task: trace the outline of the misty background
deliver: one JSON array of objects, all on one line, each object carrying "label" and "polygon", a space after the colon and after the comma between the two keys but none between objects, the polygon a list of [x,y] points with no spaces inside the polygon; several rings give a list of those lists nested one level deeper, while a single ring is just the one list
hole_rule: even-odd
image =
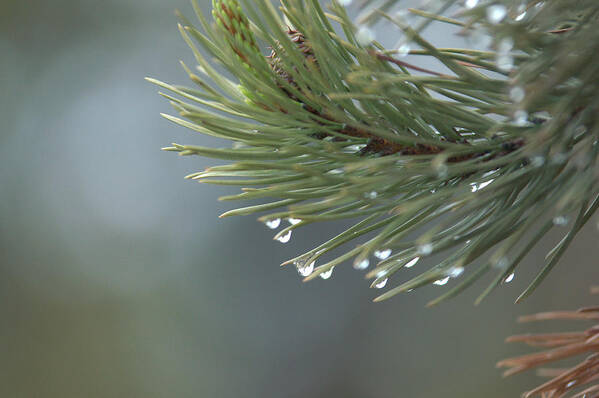
[{"label": "misty background", "polygon": [[[333,223],[300,229],[286,245],[272,240],[273,232],[252,217],[216,218],[236,204],[216,201],[219,196],[237,192],[237,188],[202,185],[182,179],[186,175],[219,162],[195,157],[182,158],[159,150],[172,142],[209,145],[221,144],[161,119],[159,112],[172,112],[169,105],[143,77],[150,76],[169,82],[192,85],[177,61],[195,62],[177,30],[175,8],[194,19],[188,0],[0,0],[0,397],[328,397],[513,397],[543,381],[531,373],[503,380],[494,363],[507,356],[529,352],[529,348],[502,343],[507,335],[537,330],[570,330],[587,326],[576,324],[517,325],[516,316],[539,311],[575,308],[593,303],[587,289],[599,280],[597,219],[590,222],[537,293],[520,306],[512,303],[542,265],[542,257],[560,238],[559,230],[551,234],[525,259],[513,282],[497,290],[478,308],[471,303],[494,275],[489,276],[457,298],[437,308],[424,309],[426,302],[443,291],[435,285],[376,305],[370,301],[378,294],[349,263],[336,268],[331,280],[302,283],[295,270],[278,265],[340,231],[343,226]],[[456,39],[431,30],[428,34],[452,44]],[[200,1],[208,13],[211,1]],[[400,273],[389,284],[397,284]]]}]

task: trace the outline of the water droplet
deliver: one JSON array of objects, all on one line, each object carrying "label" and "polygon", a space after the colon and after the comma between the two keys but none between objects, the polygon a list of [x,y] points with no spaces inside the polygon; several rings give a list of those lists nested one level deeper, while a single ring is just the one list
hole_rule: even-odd
[{"label": "water droplet", "polygon": [[292,225],[295,225],[301,222],[303,220],[294,218],[288,218],[288,222]]},{"label": "water droplet", "polygon": [[294,263],[296,266],[298,273],[302,276],[306,277],[308,276],[313,272],[315,263],[313,260],[310,264],[305,261],[301,260]]},{"label": "water droplet", "polygon": [[384,288],[388,280],[388,278],[386,278],[375,284],[375,288],[379,289]]},{"label": "water droplet", "polygon": [[432,284],[437,285],[441,286],[447,284],[450,278],[449,279],[449,276],[442,279],[437,280]]},{"label": "water droplet", "polygon": [[424,256],[432,254],[433,248],[432,244],[428,243],[426,244],[425,244],[418,246],[418,253]]},{"label": "water droplet", "polygon": [[514,278],[515,274],[513,273],[512,273],[506,277],[504,281],[506,283],[510,283]]},{"label": "water droplet", "polygon": [[500,40],[497,45],[497,52],[501,53],[502,54],[506,54],[510,52],[513,48],[514,44],[513,38],[507,37]]},{"label": "water droplet", "polygon": [[477,6],[479,0],[465,0],[464,5],[466,8],[471,9]]},{"label": "water droplet", "polygon": [[507,72],[511,71],[514,67],[514,61],[513,56],[512,56],[508,54],[501,54],[497,56],[496,64],[497,62],[497,67],[501,70],[505,72]]},{"label": "water droplet", "polygon": [[365,194],[366,197],[370,199],[376,199],[378,195],[379,194],[375,191],[371,191],[371,192]]},{"label": "water droplet", "polygon": [[406,268],[410,268],[412,267],[419,261],[420,257],[415,257],[415,258],[411,260],[407,263],[406,263],[404,267]]},{"label": "water droplet", "polygon": [[516,22],[522,21],[525,17],[527,13],[526,12],[526,4],[521,4],[517,7],[516,12],[516,17],[514,18]]},{"label": "water droplet", "polygon": [[534,156],[531,160],[531,163],[533,167],[539,167],[543,166],[545,162],[545,158],[543,156],[539,155],[536,155],[538,156]]},{"label": "water droplet", "polygon": [[290,241],[292,232],[290,229],[287,233],[277,238],[278,241],[282,243],[286,243]]},{"label": "water droplet", "polygon": [[487,19],[493,24],[497,24],[502,21],[505,17],[507,13],[507,9],[504,5],[498,4],[494,5],[492,5],[487,7],[486,11],[487,15]]},{"label": "water droplet", "polygon": [[449,269],[448,275],[453,278],[456,278],[460,276],[464,271],[465,270],[464,267],[458,266],[456,266]]},{"label": "water droplet", "polygon": [[525,91],[522,87],[518,86],[515,86],[510,89],[509,95],[511,100],[517,103],[521,102],[525,97]]},{"label": "water droplet", "polygon": [[356,39],[358,43],[362,46],[366,46],[372,43],[375,39],[375,34],[369,27],[365,26],[361,26],[358,30],[356,34]]},{"label": "water droplet", "polygon": [[516,110],[514,113],[514,123],[518,126],[524,126],[528,124],[528,114],[526,111],[522,110]]},{"label": "water droplet", "polygon": [[334,268],[335,267],[331,267],[330,269],[326,271],[321,273],[319,276],[323,279],[325,280],[330,278],[333,272]]},{"label": "water droplet", "polygon": [[328,174],[335,175],[343,174],[344,170],[340,168],[336,169],[333,169],[329,171],[328,170]]},{"label": "water droplet", "polygon": [[557,226],[563,226],[567,225],[569,221],[567,217],[563,216],[557,216],[553,218],[553,224]]},{"label": "water droplet", "polygon": [[573,386],[577,383],[577,380],[572,380],[574,381],[569,381],[571,382],[567,383],[566,388],[569,388]]},{"label": "water droplet", "polygon": [[369,259],[365,258],[367,259],[360,260],[359,258],[356,258],[353,265],[354,269],[361,270],[367,269],[368,268],[370,264]]},{"label": "water droplet", "polygon": [[411,49],[410,45],[405,43],[403,44],[401,44],[397,49],[397,56],[400,57],[404,57],[408,55]]},{"label": "water droplet", "polygon": [[377,250],[374,252],[374,256],[379,259],[382,260],[384,260],[388,258],[392,252],[392,250],[390,249],[385,249],[383,250]]},{"label": "water droplet", "polygon": [[343,6],[348,6],[352,4],[353,0],[338,0],[339,4]]},{"label": "water droplet", "polygon": [[281,220],[280,218],[276,218],[278,219],[269,220],[265,222],[265,224],[268,228],[272,229],[275,229],[279,227]]}]

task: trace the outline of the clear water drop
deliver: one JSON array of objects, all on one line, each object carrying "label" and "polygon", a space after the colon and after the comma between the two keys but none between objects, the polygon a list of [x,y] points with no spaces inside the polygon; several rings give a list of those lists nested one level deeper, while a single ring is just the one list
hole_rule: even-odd
[{"label": "clear water drop", "polygon": [[375,288],[379,289],[383,288],[387,284],[388,278],[386,278],[380,281],[376,284],[375,283]]},{"label": "clear water drop", "polygon": [[273,229],[274,229],[278,228],[281,222],[281,220],[280,218],[276,218],[278,219],[269,220],[265,222],[265,224],[268,228]]},{"label": "clear water drop", "polygon": [[371,192],[365,194],[366,197],[370,199],[376,199],[378,195],[379,194],[375,191],[371,191]]},{"label": "clear water drop", "polygon": [[432,254],[433,248],[432,244],[428,243],[426,244],[425,244],[418,246],[418,250],[417,248],[418,253],[424,256]]},{"label": "clear water drop", "polygon": [[514,278],[515,274],[513,273],[512,273],[506,277],[504,281],[506,283],[510,283]]},{"label": "clear water drop", "polygon": [[459,277],[464,271],[465,270],[464,267],[458,266],[456,266],[449,269],[448,276],[455,278]]},{"label": "clear water drop", "polygon": [[449,279],[449,276],[442,279],[437,280],[432,284],[437,285],[441,286],[447,284],[450,278]]},{"label": "clear water drop", "polygon": [[501,70],[505,72],[507,72],[511,71],[514,67],[514,59],[512,55],[508,54],[499,54],[496,59],[497,67]]},{"label": "clear water drop", "polygon": [[397,56],[400,57],[404,57],[408,55],[411,50],[411,48],[409,44],[403,43],[397,49]]},{"label": "clear water drop", "polygon": [[295,263],[298,273],[302,276],[306,277],[310,275],[313,272],[315,263],[313,260],[310,264],[304,261],[299,261]]},{"label": "clear water drop", "polygon": [[522,110],[516,110],[514,113],[514,123],[518,126],[524,126],[528,124],[528,114],[526,111]]},{"label": "clear water drop", "polygon": [[328,170],[328,174],[335,175],[343,174],[344,170],[340,168],[336,168],[338,169],[333,169],[329,171]]},{"label": "clear water drop", "polygon": [[563,216],[555,216],[552,221],[554,225],[559,226],[563,226],[567,225],[569,221],[567,217]]},{"label": "clear water drop", "polygon": [[356,34],[356,39],[359,45],[366,46],[372,43],[375,39],[375,34],[373,30],[366,26],[361,26],[358,30]]},{"label": "clear water drop", "polygon": [[384,260],[388,258],[392,252],[392,250],[390,249],[385,249],[383,250],[377,250],[374,252],[374,256],[379,259],[382,260]]},{"label": "clear water drop", "polygon": [[295,225],[301,222],[302,221],[301,219],[293,218],[288,218],[288,220],[287,220],[291,225]]},{"label": "clear water drop", "polygon": [[507,14],[507,8],[503,5],[499,4],[495,4],[495,5],[488,6],[486,10],[487,15],[487,19],[493,24],[497,24],[503,20]]},{"label": "clear water drop", "polygon": [[412,267],[419,261],[420,257],[415,257],[415,258],[411,260],[407,263],[406,263],[404,267],[406,268],[410,268]]},{"label": "clear water drop", "polygon": [[331,267],[330,269],[324,272],[323,272],[319,275],[322,279],[326,280],[330,278],[332,275],[334,268],[335,267]]},{"label": "clear water drop", "polygon": [[525,97],[525,90],[520,86],[515,86],[510,89],[509,95],[511,100],[517,103],[520,103]]},{"label": "clear water drop", "polygon": [[513,19],[518,22],[523,20],[525,17],[527,13],[526,11],[527,7],[526,4],[523,3],[518,6],[516,10],[516,17]]},{"label": "clear water drop", "polygon": [[356,258],[355,262],[354,260],[353,268],[359,270],[364,270],[368,268],[370,264],[369,259],[358,260],[360,259],[358,258]]},{"label": "clear water drop", "polygon": [[290,230],[285,234],[283,235],[278,237],[277,240],[282,243],[286,243],[290,241],[292,233],[292,231]]},{"label": "clear water drop", "polygon": [[479,1],[480,0],[465,0],[464,5],[466,8],[471,9],[477,6]]}]

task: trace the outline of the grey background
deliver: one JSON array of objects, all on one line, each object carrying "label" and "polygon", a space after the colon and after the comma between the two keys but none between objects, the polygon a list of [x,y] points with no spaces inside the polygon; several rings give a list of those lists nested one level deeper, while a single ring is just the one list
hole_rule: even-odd
[{"label": "grey background", "polygon": [[[168,123],[158,115],[171,108],[142,77],[153,76],[169,82],[188,83],[177,61],[194,62],[176,28],[175,7],[192,17],[188,0],[52,0],[1,0],[0,13],[0,397],[509,397],[541,381],[530,373],[503,381],[493,364],[503,357],[529,351],[522,347],[504,345],[503,340],[508,334],[541,328],[515,324],[516,315],[551,309],[566,309],[591,304],[587,288],[597,280],[598,233],[593,219],[568,251],[559,266],[531,299],[518,306],[511,303],[541,265],[540,259],[560,235],[554,232],[527,258],[513,282],[493,294],[481,307],[471,305],[483,283],[441,307],[426,310],[423,305],[442,289],[434,286],[378,305],[370,301],[376,294],[349,264],[338,267],[330,280],[302,284],[294,269],[279,269],[278,264],[330,236],[342,226],[333,224],[300,230],[286,246],[271,240],[272,232],[251,218],[216,219],[233,204],[216,202],[218,196],[235,192],[235,188],[212,187],[183,180],[183,176],[217,162],[198,158],[180,158],[158,149],[173,142],[213,145],[211,140]],[[542,328],[571,329],[579,325],[547,325]],[[448,43],[455,39],[433,32]]]}]

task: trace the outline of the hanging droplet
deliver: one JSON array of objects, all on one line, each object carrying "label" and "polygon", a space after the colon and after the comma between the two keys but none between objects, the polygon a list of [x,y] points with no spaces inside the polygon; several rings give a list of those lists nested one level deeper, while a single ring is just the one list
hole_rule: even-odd
[{"label": "hanging droplet", "polygon": [[377,250],[374,252],[374,256],[379,259],[382,260],[384,260],[388,258],[392,252],[392,250],[390,249],[385,249],[383,250]]},{"label": "hanging droplet", "polygon": [[362,46],[366,46],[371,44],[375,39],[375,34],[369,27],[365,26],[361,26],[358,30],[356,34],[356,39],[358,43]]},{"label": "hanging droplet", "polygon": [[299,219],[293,218],[288,218],[288,220],[287,220],[291,225],[295,225],[301,222],[303,220]]},{"label": "hanging droplet", "polygon": [[460,276],[464,271],[465,270],[464,267],[459,266],[455,266],[450,269],[448,275],[453,278],[456,278]]},{"label": "hanging droplet", "polygon": [[404,267],[406,268],[410,268],[412,267],[419,261],[420,257],[415,257],[415,258],[411,260],[407,263],[406,263]]},{"label": "hanging droplet", "polygon": [[353,265],[353,268],[359,270],[363,270],[368,268],[370,263],[368,258],[360,260],[359,258],[356,258]]},{"label": "hanging droplet", "polygon": [[495,5],[488,6],[486,10],[487,15],[487,19],[493,24],[497,24],[503,20],[507,14],[507,8],[503,5],[499,4],[495,4]]},{"label": "hanging droplet", "polygon": [[569,221],[567,217],[563,216],[557,216],[553,218],[553,224],[557,226],[563,226],[567,225]]},{"label": "hanging droplet", "polygon": [[516,17],[514,18],[516,22],[522,21],[525,17],[527,13],[526,12],[526,4],[521,4],[517,7],[516,12]]},{"label": "hanging droplet", "polygon": [[276,218],[278,219],[269,220],[265,222],[265,224],[268,228],[272,229],[275,229],[279,227],[281,220],[280,218]]},{"label": "hanging droplet", "polygon": [[428,243],[427,244],[419,245],[417,250],[419,254],[423,255],[424,256],[432,254],[433,248],[432,244]]},{"label": "hanging droplet", "polygon": [[386,278],[380,281],[376,284],[375,283],[375,288],[379,289],[384,288],[388,280],[388,278]]},{"label": "hanging droplet", "polygon": [[465,0],[464,5],[466,8],[471,9],[477,6],[479,0]]},{"label": "hanging droplet", "polygon": [[290,241],[292,232],[290,229],[286,234],[283,235],[278,237],[277,240],[282,243],[286,243]]},{"label": "hanging droplet", "polygon": [[450,278],[449,279],[449,276],[442,279],[437,280],[432,284],[437,285],[441,286],[447,284]]},{"label": "hanging droplet", "polygon": [[302,276],[306,277],[308,276],[313,272],[315,263],[313,260],[310,264],[305,261],[301,260],[296,262],[295,263],[298,273]]},{"label": "hanging droplet", "polygon": [[512,273],[506,277],[504,281],[505,283],[509,283],[514,279],[514,275],[516,274]]},{"label": "hanging droplet", "polygon": [[515,86],[510,89],[509,95],[511,100],[517,103],[520,103],[525,97],[525,91],[522,87],[518,86]]},{"label": "hanging droplet", "polygon": [[528,114],[526,111],[522,110],[516,110],[514,113],[514,123],[518,126],[524,126],[528,124]]},{"label": "hanging droplet", "polygon": [[330,278],[333,272],[334,268],[335,267],[331,267],[330,269],[324,272],[323,272],[319,275],[322,279],[326,280]]},{"label": "hanging droplet", "polygon": [[396,53],[398,57],[404,57],[408,55],[411,50],[411,48],[409,44],[403,43],[397,49],[397,53]]}]

